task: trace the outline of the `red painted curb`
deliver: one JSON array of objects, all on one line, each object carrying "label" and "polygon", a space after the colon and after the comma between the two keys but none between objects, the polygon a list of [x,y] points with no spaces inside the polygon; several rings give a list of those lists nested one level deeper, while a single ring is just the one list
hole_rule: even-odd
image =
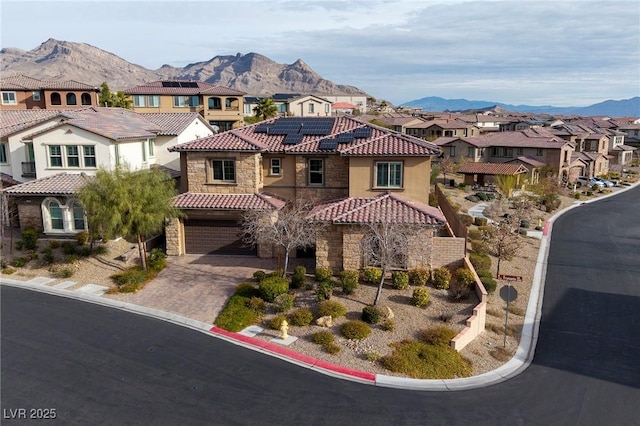
[{"label": "red painted curb", "polygon": [[222,335],[235,340],[276,353],[309,365],[338,373],[355,377],[373,382],[375,382],[375,374],[351,369],[337,365],[302,354],[277,344],[272,343],[251,337],[228,331],[214,326],[210,330],[212,333]]},{"label": "red painted curb", "polygon": [[548,235],[551,223],[548,221],[546,221],[544,225],[543,232],[543,236],[547,236]]}]

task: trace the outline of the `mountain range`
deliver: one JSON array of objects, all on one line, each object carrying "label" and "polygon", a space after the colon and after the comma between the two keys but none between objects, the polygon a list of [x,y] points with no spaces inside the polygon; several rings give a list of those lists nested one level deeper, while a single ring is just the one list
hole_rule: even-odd
[{"label": "mountain range", "polygon": [[33,49],[28,51],[15,48],[4,48],[0,50],[0,71],[4,74],[23,74],[40,80],[73,80],[97,86],[106,81],[112,91],[121,90],[157,80],[196,80],[240,90],[253,95],[268,95],[276,93],[352,94],[365,94],[365,92],[353,86],[336,84],[321,77],[300,58],[291,64],[279,64],[265,56],[256,53],[216,56],[206,61],[189,64],[182,68],[165,65],[155,70],[150,70],[122,59],[116,55],[88,44],[50,39]]},{"label": "mountain range", "polygon": [[463,112],[487,110],[497,107],[510,111],[517,112],[526,112],[538,114],[572,115],[583,116],[637,117],[640,117],[640,97],[635,97],[623,100],[609,100],[588,106],[582,107],[559,107],[547,106],[513,105],[497,102],[481,101],[461,99],[447,99],[439,97],[426,97],[404,103],[401,105],[416,108],[421,108],[425,111],[429,111],[434,112],[438,111]]}]

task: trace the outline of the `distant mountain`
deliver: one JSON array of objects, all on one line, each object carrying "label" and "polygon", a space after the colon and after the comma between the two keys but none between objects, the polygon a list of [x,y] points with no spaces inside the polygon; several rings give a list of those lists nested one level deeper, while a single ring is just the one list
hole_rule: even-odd
[{"label": "distant mountain", "polygon": [[21,74],[44,80],[73,80],[98,86],[105,80],[113,91],[163,79],[196,80],[224,86],[257,95],[265,95],[277,93],[352,94],[367,94],[356,87],[336,84],[323,78],[300,59],[291,64],[280,64],[258,53],[240,54],[233,56],[216,56],[207,61],[188,64],[183,68],[164,65],[156,70],[150,70],[127,61],[111,53],[87,44],[49,39],[36,48],[29,51],[13,48],[3,48],[0,52],[0,70],[4,75]]},{"label": "distant mountain", "polygon": [[426,97],[404,103],[401,105],[412,107],[421,108],[425,111],[464,111],[489,109],[497,106],[509,111],[520,112],[527,112],[541,114],[573,115],[588,116],[633,117],[640,117],[640,97],[636,97],[623,100],[609,100],[589,106],[583,107],[561,107],[545,106],[513,105],[495,102],[460,99],[446,99],[439,97]]}]

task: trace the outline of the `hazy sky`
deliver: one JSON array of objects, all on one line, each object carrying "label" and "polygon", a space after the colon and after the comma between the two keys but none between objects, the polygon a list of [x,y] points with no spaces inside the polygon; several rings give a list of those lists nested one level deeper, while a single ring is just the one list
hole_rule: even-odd
[{"label": "hazy sky", "polygon": [[300,58],[323,77],[336,83],[356,86],[373,96],[397,104],[428,96],[536,105],[583,106],[609,99],[624,99],[640,95],[640,6],[638,1],[549,1],[545,0],[492,1],[433,0],[409,1],[344,0],[194,1],[12,1],[0,0],[1,46],[31,50],[50,38],[90,44],[152,70],[164,64],[183,66],[221,55],[257,52],[279,63],[291,63]]}]

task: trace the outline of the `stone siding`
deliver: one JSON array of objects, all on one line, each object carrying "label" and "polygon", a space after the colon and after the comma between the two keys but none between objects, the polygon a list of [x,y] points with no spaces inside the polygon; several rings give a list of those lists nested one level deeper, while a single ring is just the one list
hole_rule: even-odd
[{"label": "stone siding", "polygon": [[419,234],[411,237],[408,242],[407,269],[423,268],[431,268],[431,261],[433,245],[433,229],[426,229]]},{"label": "stone siding", "polygon": [[432,257],[431,255],[432,268],[447,267],[454,270],[464,265],[463,260],[465,256],[465,238],[445,237],[434,237],[433,242]]},{"label": "stone siding", "polygon": [[18,199],[17,202],[19,222],[21,230],[29,229],[33,229],[39,232],[43,232],[42,206],[41,208],[42,199],[32,199]]},{"label": "stone siding", "polygon": [[173,218],[168,220],[165,226],[166,246],[166,254],[169,256],[177,256],[185,254],[184,233],[183,222],[177,218]]},{"label": "stone siding", "polygon": [[316,268],[330,268],[335,272],[339,271],[343,269],[343,261],[342,257],[343,249],[343,237],[341,227],[335,225],[332,225],[320,236],[316,239]]},{"label": "stone siding", "polygon": [[[349,189],[349,165],[348,158],[340,157],[336,155],[325,156],[321,155],[315,156],[296,156],[296,198],[318,202],[347,197]],[[307,161],[311,158],[320,158],[324,160],[324,181],[323,185],[311,186],[308,183],[308,168]]]},{"label": "stone siding", "polygon": [[[261,158],[260,154],[252,153],[243,153],[231,152],[227,153],[195,152],[187,152],[186,173],[188,186],[187,191],[191,192],[200,193],[237,194],[254,194],[260,192],[263,186],[262,177]],[[212,181],[211,159],[231,159],[235,160],[235,183],[218,183]]]}]

